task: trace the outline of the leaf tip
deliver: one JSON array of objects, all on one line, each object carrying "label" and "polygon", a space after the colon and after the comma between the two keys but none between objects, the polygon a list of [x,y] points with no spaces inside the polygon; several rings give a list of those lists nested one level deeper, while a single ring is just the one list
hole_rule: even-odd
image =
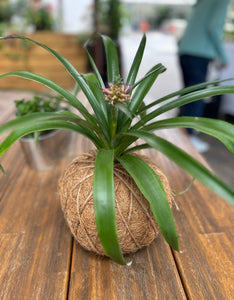
[{"label": "leaf tip", "polygon": [[2,165],[0,163],[0,170],[5,176],[6,174],[6,173]]}]

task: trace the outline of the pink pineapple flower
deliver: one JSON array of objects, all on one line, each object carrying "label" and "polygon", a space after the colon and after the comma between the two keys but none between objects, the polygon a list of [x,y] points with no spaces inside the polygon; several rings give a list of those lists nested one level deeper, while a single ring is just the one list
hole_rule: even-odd
[{"label": "pink pineapple flower", "polygon": [[119,84],[109,83],[109,87],[106,88],[102,87],[102,91],[104,92],[105,96],[105,100],[110,101],[108,102],[112,105],[114,105],[117,103],[119,103],[126,104],[126,100],[130,99],[130,94],[128,94],[130,90],[130,85],[124,85],[123,83]]}]

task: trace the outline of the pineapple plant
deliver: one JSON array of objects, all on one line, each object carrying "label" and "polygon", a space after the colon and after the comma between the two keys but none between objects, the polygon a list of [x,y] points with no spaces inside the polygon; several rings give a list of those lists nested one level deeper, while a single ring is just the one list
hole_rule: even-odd
[{"label": "pineapple plant", "polygon": [[[91,107],[91,111],[73,94],[49,79],[34,73],[26,71],[16,71],[0,75],[0,78],[11,76],[17,76],[41,83],[63,97],[66,101],[77,113],[69,111],[47,112],[40,112],[18,118],[0,126],[0,134],[9,132],[8,136],[4,139],[0,146],[0,156],[4,154],[13,143],[24,135],[39,131],[58,129],[63,129],[73,131],[90,139],[93,144],[94,148],[76,158],[63,173],[59,181],[59,191],[62,209],[71,231],[77,240],[84,248],[109,257],[119,264],[125,265],[124,253],[132,252],[151,243],[160,232],[171,247],[178,251],[179,247],[176,228],[171,209],[172,200],[170,186],[166,177],[154,162],[137,151],[147,148],[152,148],[164,154],[199,181],[229,202],[234,205],[234,191],[199,162],[175,145],[160,137],[156,132],[161,129],[182,128],[191,128],[212,136],[220,140],[234,154],[234,126],[221,120],[192,117],[185,117],[161,118],[162,114],[191,102],[207,97],[228,93],[234,93],[234,85],[215,86],[219,81],[203,83],[176,91],[145,105],[144,99],[157,77],[167,69],[161,63],[155,64],[140,80],[136,80],[146,44],[146,36],[143,35],[130,69],[127,78],[123,79],[119,73],[119,66],[118,57],[115,45],[109,37],[101,35],[106,54],[108,83],[104,82],[91,55],[86,51],[94,72],[90,74],[80,74],[67,60],[54,50],[42,44],[25,37],[15,36],[9,38],[18,38],[27,40],[48,51],[60,61],[76,82],[76,90],[81,88]],[[138,140],[143,141],[139,145]]]}]

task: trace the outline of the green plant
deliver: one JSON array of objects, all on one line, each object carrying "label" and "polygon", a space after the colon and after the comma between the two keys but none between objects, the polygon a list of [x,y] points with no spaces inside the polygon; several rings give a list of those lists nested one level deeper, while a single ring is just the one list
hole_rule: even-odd
[{"label": "green plant", "polygon": [[15,100],[16,112],[16,116],[19,117],[27,115],[38,112],[54,112],[59,111],[63,109],[61,105],[63,99],[61,96],[43,95],[34,95],[32,100],[27,100],[23,99],[19,100]]},{"label": "green plant", "polygon": [[[172,109],[205,97],[228,93],[234,93],[234,85],[205,87],[218,83],[218,81],[204,83],[180,90],[156,100],[148,105],[143,105],[143,101],[147,93],[159,75],[167,69],[160,63],[153,66],[143,78],[136,82],[137,75],[145,48],[146,36],[144,35],[141,41],[125,83],[120,78],[117,52],[113,42],[108,36],[102,36],[107,58],[107,73],[109,85],[105,85],[92,58],[88,53],[89,58],[94,70],[94,74],[81,75],[67,60],[58,53],[46,46],[31,40],[32,42],[45,49],[55,56],[72,76],[87,98],[92,109],[92,113],[71,93],[45,77],[25,71],[16,71],[1,75],[0,78],[10,76],[17,76],[36,81],[48,87],[65,98],[68,103],[78,111],[79,115],[68,111],[56,112],[43,112],[21,117],[5,124],[0,127],[0,133],[11,131],[0,146],[0,156],[18,139],[24,135],[36,131],[60,128],[74,131],[89,138],[98,149],[95,164],[93,188],[93,194],[98,234],[106,253],[115,261],[121,264],[125,264],[118,240],[115,217],[115,206],[113,174],[113,166],[115,161],[119,161],[132,177],[143,194],[149,202],[154,216],[165,239],[173,249],[179,250],[177,234],[172,214],[163,188],[160,179],[144,161],[130,154],[134,151],[146,148],[154,148],[163,153],[198,180],[228,201],[234,205],[234,191],[197,161],[178,147],[157,135],[157,130],[161,129],[182,127],[195,129],[219,139],[234,154],[234,126],[223,121],[210,119],[189,117],[180,117],[156,120],[160,115]],[[139,139],[143,139],[144,143],[136,146],[132,144]],[[14,38],[30,39],[16,36]],[[152,112],[146,112],[150,107]]]},{"label": "green plant", "polygon": [[[60,111],[65,109],[66,111],[66,108],[62,107],[63,99],[64,101],[63,97],[59,96],[49,95],[34,95],[32,100],[27,100],[23,99],[19,100],[15,100],[16,112],[16,117],[20,117],[32,114],[32,113],[43,112],[53,112]],[[42,134],[46,133],[46,131],[40,131],[42,132],[38,132],[38,136]],[[30,133],[32,134],[26,135],[29,137],[34,137],[34,133]]]},{"label": "green plant", "polygon": [[43,6],[38,9],[35,9],[31,7],[29,7],[26,15],[26,20],[27,18],[28,23],[34,25],[36,30],[40,31],[49,30],[53,30],[54,23],[51,12],[50,11],[50,6]]},{"label": "green plant", "polygon": [[[24,19],[25,12],[28,6],[28,1],[26,0],[16,0],[12,1],[6,0],[1,0],[0,3],[0,33],[3,32],[23,32],[20,29],[24,23],[23,17]],[[15,22],[14,17],[16,17],[17,15],[17,19],[21,19],[21,25],[13,23]]]},{"label": "green plant", "polygon": [[12,17],[14,12],[13,5],[7,0],[3,0],[1,1],[0,2],[0,22],[9,22],[11,18]]}]

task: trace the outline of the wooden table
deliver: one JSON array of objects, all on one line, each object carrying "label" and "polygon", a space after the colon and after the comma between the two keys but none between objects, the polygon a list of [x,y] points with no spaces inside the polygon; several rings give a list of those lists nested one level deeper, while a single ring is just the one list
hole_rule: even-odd
[{"label": "wooden table", "polygon": [[[29,169],[26,164],[19,143],[16,144],[0,159],[6,170],[7,176],[0,175],[0,300],[7,300],[37,299],[46,300],[60,300],[64,299],[75,300],[104,300],[181,299],[201,300],[222,299],[229,300],[234,299],[234,263],[233,249],[234,241],[233,232],[234,216],[232,207],[198,182],[196,180],[189,192],[175,199],[180,210],[174,208],[173,212],[178,230],[181,253],[172,251],[161,236],[154,241],[152,245],[127,257],[127,261],[132,261],[132,266],[120,266],[110,260],[85,251],[74,241],[63,216],[57,194],[57,182],[64,168],[76,155],[89,148],[89,143],[81,137],[74,137],[71,150],[63,160],[52,170],[44,172],[37,172]],[[172,188],[175,193],[179,192],[186,188],[191,181],[191,177],[162,155],[154,150],[144,151],[153,158],[164,171],[170,180]],[[180,131],[173,130],[169,138],[168,131],[161,133],[169,139],[196,157],[202,159],[188,141],[186,136]],[[10,109],[6,112],[10,115]]]}]

